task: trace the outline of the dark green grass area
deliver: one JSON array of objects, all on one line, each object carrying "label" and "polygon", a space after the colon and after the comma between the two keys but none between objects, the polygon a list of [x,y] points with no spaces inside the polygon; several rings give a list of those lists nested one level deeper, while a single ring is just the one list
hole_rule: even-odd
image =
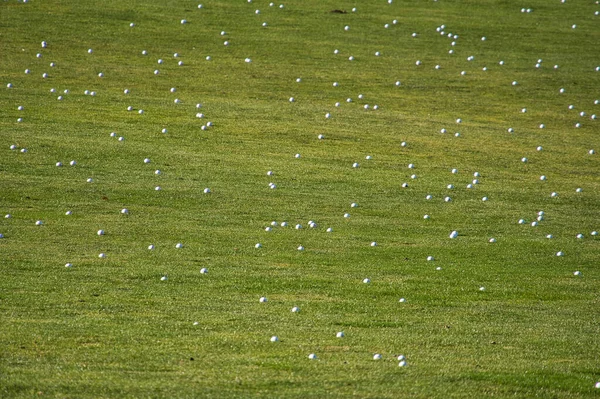
[{"label": "dark green grass area", "polygon": [[[363,398],[597,397],[600,378],[600,235],[600,179],[599,136],[600,94],[598,5],[592,2],[532,0],[528,5],[507,1],[305,1],[271,5],[265,0],[199,2],[138,0],[123,2],[7,0],[0,3],[0,294],[0,398],[358,397]],[[406,356],[406,367],[399,367],[398,355]],[[545,218],[531,226],[542,210]]]}]

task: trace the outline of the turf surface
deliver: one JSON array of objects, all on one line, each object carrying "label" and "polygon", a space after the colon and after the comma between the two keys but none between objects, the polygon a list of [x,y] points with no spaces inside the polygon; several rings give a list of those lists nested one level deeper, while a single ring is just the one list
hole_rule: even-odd
[{"label": "turf surface", "polygon": [[[0,258],[0,396],[73,398],[132,397],[558,397],[597,397],[600,378],[600,237],[591,233],[600,229],[600,121],[591,118],[600,112],[599,4],[588,1],[531,0],[526,6],[510,1],[298,1],[270,6],[268,1],[187,1],[9,1],[0,2],[0,215]],[[406,356],[406,366],[399,367],[398,355]]]}]

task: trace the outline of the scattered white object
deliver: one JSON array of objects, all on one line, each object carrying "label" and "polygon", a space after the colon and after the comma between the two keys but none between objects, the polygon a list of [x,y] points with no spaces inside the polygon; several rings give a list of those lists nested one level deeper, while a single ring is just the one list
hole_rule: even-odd
[{"label": "scattered white object", "polygon": [[259,300],[260,303],[264,303],[268,302],[268,299],[267,298],[263,296],[264,297],[260,297]]},{"label": "scattered white object", "polygon": [[454,239],[454,238],[458,237],[458,232],[456,231],[452,231],[449,236],[450,239]]},{"label": "scattered white object", "polygon": [[183,248],[183,244],[181,243],[177,243],[175,247],[175,248],[179,249]]},{"label": "scattered white object", "polygon": [[370,283],[372,281],[368,278],[364,278],[366,279],[363,279],[363,283],[366,284]]},{"label": "scattered white object", "polygon": [[293,313],[298,313],[300,311],[299,307],[295,306],[291,309],[292,314]]},{"label": "scattered white object", "polygon": [[97,231],[97,235],[100,236],[105,235],[105,231],[101,229]]},{"label": "scattered white object", "polygon": [[259,249],[260,248],[262,247],[262,244],[258,243],[256,245],[255,243],[255,248]]},{"label": "scattered white object", "polygon": [[167,281],[168,280],[168,276],[166,275],[161,277],[161,281]]},{"label": "scattered white object", "polygon": [[564,253],[562,251],[558,251],[556,254],[556,256],[560,257],[564,256]]},{"label": "scattered white object", "polygon": [[377,354],[379,353],[373,355],[373,360],[380,360],[382,358],[381,354]]},{"label": "scattered white object", "polygon": [[270,339],[271,342],[278,342],[279,340],[280,339],[276,336],[272,336]]},{"label": "scattered white object", "polygon": [[311,361],[312,360],[318,359],[317,358],[316,354],[312,353],[308,355],[308,357]]},{"label": "scattered white object", "polygon": [[105,258],[106,256],[106,254],[105,253],[101,253],[97,256],[100,258]]}]

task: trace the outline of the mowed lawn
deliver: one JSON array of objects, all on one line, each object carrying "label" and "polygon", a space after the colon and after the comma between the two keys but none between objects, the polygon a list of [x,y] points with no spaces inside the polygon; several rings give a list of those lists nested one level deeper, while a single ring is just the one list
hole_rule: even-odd
[{"label": "mowed lawn", "polygon": [[218,0],[105,0],[7,0],[0,2],[0,364],[0,398],[179,398],[212,397],[266,398],[349,397],[368,398],[597,397],[600,391],[600,229],[600,5],[592,1],[426,0],[314,1]]}]

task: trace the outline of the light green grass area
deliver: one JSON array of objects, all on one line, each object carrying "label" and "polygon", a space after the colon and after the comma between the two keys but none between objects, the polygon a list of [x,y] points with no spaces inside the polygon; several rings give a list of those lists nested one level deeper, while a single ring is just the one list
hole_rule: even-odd
[{"label": "light green grass area", "polygon": [[[177,398],[210,397],[268,398],[347,397],[370,398],[597,397],[600,374],[600,237],[591,233],[600,229],[600,154],[600,121],[600,5],[590,1],[530,0],[527,4],[506,0],[291,1],[282,8],[265,0],[171,1],[7,0],[0,2],[0,317],[0,398]],[[272,221],[289,223],[265,231]],[[399,367],[398,355],[406,356],[406,367]],[[532,228],[540,210],[545,218]]]}]

